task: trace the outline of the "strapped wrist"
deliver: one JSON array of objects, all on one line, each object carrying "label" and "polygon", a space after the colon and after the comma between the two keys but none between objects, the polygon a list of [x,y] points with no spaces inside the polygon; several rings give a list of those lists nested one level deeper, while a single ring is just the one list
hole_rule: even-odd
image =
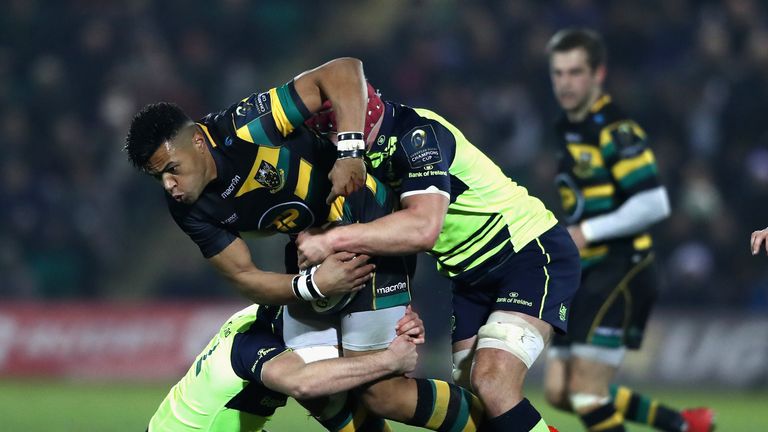
[{"label": "strapped wrist", "polygon": [[337,159],[342,159],[355,158],[362,159],[364,156],[364,150],[355,149],[353,150],[339,150],[337,153]]},{"label": "strapped wrist", "polygon": [[365,151],[365,145],[364,136],[362,132],[339,132],[337,136],[337,151],[342,152],[356,150]]},{"label": "strapped wrist", "polygon": [[310,271],[305,274],[301,274],[294,276],[291,282],[294,295],[299,299],[307,301],[311,301],[325,297],[319,289],[315,282],[313,277],[314,271]]}]

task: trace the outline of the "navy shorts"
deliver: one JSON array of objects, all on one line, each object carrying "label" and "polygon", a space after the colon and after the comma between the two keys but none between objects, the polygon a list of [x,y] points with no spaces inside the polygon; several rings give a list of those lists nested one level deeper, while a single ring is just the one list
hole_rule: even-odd
[{"label": "navy shorts", "polygon": [[641,346],[646,325],[657,296],[658,276],[653,251],[632,251],[612,250],[603,260],[583,270],[581,286],[572,303],[572,309],[575,314],[570,326],[570,333],[566,336],[558,336],[552,341],[555,346],[566,346],[573,342],[612,348],[623,347],[636,350]]},{"label": "navy shorts", "polygon": [[453,282],[453,343],[475,336],[481,326],[485,324],[491,312],[498,310],[520,312],[540,319],[552,325],[557,333],[566,333],[571,301],[579,286],[581,269],[578,251],[566,229],[557,225],[529,243],[520,250],[495,259],[491,262],[485,263],[474,279],[466,280],[460,274]]}]

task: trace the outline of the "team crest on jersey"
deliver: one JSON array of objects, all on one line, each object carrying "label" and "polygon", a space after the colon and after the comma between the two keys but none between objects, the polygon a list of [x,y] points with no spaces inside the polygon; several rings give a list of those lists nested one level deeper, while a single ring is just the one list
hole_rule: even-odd
[{"label": "team crest on jersey", "polygon": [[579,177],[583,178],[591,176],[593,173],[592,154],[588,152],[580,152],[577,160],[575,160],[574,173]]},{"label": "team crest on jersey", "polygon": [[255,176],[255,180],[262,186],[270,190],[271,193],[275,193],[279,191],[283,188],[285,182],[284,179],[284,170],[279,170],[267,161],[262,160],[258,170]]}]

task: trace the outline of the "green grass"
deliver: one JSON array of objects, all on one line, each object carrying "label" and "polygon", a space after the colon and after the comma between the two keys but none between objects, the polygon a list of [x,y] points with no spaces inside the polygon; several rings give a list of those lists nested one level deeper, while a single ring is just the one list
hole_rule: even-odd
[{"label": "green grass", "polygon": [[[137,431],[144,430],[149,419],[171,384],[88,383],[59,381],[21,380],[1,380],[0,385],[0,430],[33,432],[38,431]],[[757,392],[745,392],[706,390],[685,391],[661,389],[649,393],[670,405],[678,407],[708,405],[717,410],[718,432],[752,432],[768,430],[768,390]],[[271,432],[303,432],[322,431],[321,427],[306,416],[304,410],[291,402],[288,407],[278,411],[273,419],[267,426]],[[561,432],[582,431],[580,424],[571,416],[551,410],[542,401],[540,392],[533,388],[529,397],[542,412],[549,423],[558,427]],[[415,431],[420,429],[394,424],[394,431]],[[652,430],[644,427],[630,426],[629,431],[643,432]]]}]

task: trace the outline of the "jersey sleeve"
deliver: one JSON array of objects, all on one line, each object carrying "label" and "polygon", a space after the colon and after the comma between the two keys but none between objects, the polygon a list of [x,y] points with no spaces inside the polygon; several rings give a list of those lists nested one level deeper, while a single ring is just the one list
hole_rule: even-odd
[{"label": "jersey sleeve", "polygon": [[253,93],[228,109],[236,135],[240,138],[248,142],[264,145],[280,146],[284,138],[305,122],[311,115],[295,89],[294,80],[286,84],[260,93]]},{"label": "jersey sleeve", "polygon": [[171,207],[171,213],[176,223],[197,245],[205,258],[210,258],[218,254],[233,242],[238,237],[237,233],[225,229],[212,223],[195,216],[192,211],[186,212],[175,211]]},{"label": "jersey sleeve", "polygon": [[622,120],[607,126],[600,131],[600,149],[607,168],[619,189],[623,192],[626,197],[642,191],[652,189],[659,186],[658,170],[653,152],[648,145],[645,131],[635,122],[631,120]]},{"label": "jersey sleeve", "polygon": [[449,170],[450,165],[456,146],[456,142],[452,134],[445,128],[434,122],[426,122],[422,125],[416,126],[399,137],[397,148],[393,156],[394,171],[400,174],[400,198],[425,193],[440,193],[449,198],[451,192]]},{"label": "jersey sleeve", "polygon": [[246,332],[235,335],[231,353],[231,363],[236,374],[245,380],[252,382],[261,383],[261,374],[263,366],[266,362],[287,351],[290,351],[277,336],[265,327],[255,326]]}]

